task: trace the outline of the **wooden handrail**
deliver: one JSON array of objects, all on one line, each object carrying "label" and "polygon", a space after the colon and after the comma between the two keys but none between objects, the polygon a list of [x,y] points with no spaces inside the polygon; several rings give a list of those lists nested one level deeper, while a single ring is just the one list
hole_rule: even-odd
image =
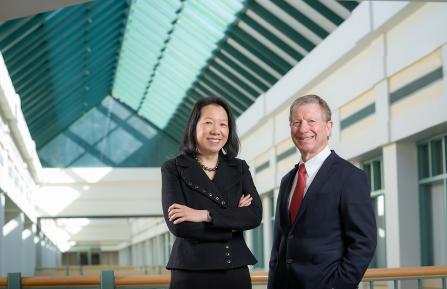
[{"label": "wooden handrail", "polygon": [[[435,277],[447,276],[447,266],[425,266],[423,267],[395,268],[388,268],[368,269],[365,275],[363,281],[399,279],[405,279]],[[68,286],[72,287],[79,286],[100,286],[100,276],[71,276],[61,277],[37,276],[35,277],[22,277],[22,287],[52,287],[56,286],[60,287]],[[115,287],[138,286],[160,286],[169,284],[170,278],[169,274],[162,275],[128,276],[115,276]],[[251,272],[252,284],[267,284],[268,272]],[[7,277],[0,277],[0,287],[7,287]]]},{"label": "wooden handrail", "polygon": [[363,279],[365,281],[375,280],[392,279],[407,279],[423,277],[434,277],[447,276],[447,266],[424,266],[420,267],[384,268],[368,269]]}]

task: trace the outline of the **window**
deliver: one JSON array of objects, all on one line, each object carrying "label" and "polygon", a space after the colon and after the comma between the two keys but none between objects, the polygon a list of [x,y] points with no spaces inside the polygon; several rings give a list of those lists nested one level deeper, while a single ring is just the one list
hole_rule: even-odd
[{"label": "window", "polygon": [[386,241],[385,218],[385,202],[383,184],[383,179],[382,158],[374,158],[376,159],[369,160],[363,163],[363,168],[369,180],[371,188],[371,197],[373,204],[374,211],[376,220],[377,230],[377,246],[375,254],[373,259],[370,264],[370,267],[375,268],[381,268],[386,267]]},{"label": "window", "polygon": [[101,264],[100,261],[100,253],[98,252],[92,252],[91,255],[91,265],[97,265]]},{"label": "window", "polygon": [[445,245],[447,241],[447,175],[446,171],[447,163],[446,153],[447,149],[447,135],[440,135],[419,144],[418,145],[418,162],[421,221],[421,245],[422,265],[444,265],[447,261],[447,248]]}]

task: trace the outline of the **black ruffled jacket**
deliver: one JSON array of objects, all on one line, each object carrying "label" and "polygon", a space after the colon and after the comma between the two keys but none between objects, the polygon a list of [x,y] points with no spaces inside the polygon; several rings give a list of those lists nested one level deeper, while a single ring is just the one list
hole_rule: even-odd
[{"label": "black ruffled jacket", "polygon": [[[242,266],[255,264],[257,261],[248,248],[243,237],[243,231],[257,227],[260,223],[262,218],[262,204],[245,161],[235,158],[230,159],[221,154],[219,165],[213,181],[210,180],[194,158],[184,153],[175,158],[165,162],[161,169],[162,173],[162,201],[164,217],[169,229],[176,237],[166,269],[209,270],[237,268]],[[195,209],[208,209],[213,219],[212,223],[206,223],[184,222],[176,225],[168,220],[168,208],[174,203],[183,204]],[[240,196],[250,194],[253,198],[252,204],[248,207],[238,208]]]}]

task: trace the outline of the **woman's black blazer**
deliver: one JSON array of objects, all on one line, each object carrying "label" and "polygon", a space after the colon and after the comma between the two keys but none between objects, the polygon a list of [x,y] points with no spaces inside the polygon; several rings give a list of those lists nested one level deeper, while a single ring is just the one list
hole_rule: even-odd
[{"label": "woman's black blazer", "polygon": [[[161,169],[162,173],[162,201],[164,217],[169,229],[176,237],[166,269],[205,270],[227,269],[234,268],[257,263],[257,261],[248,248],[243,237],[243,231],[257,227],[260,223],[262,218],[262,204],[245,161],[220,155],[219,165],[213,180],[211,181],[194,158],[186,154],[182,154],[165,162]],[[183,204],[194,209],[206,209],[211,213],[212,223],[198,222],[184,222],[176,225],[168,220],[168,208],[174,203]],[[251,205],[247,207],[238,208],[240,196],[250,194],[253,198]]]}]

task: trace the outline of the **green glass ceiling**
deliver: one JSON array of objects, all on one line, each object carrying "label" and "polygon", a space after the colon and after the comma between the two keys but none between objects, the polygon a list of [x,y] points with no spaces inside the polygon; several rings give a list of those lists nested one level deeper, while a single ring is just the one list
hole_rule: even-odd
[{"label": "green glass ceiling", "polygon": [[129,13],[129,18],[125,31],[112,94],[150,120],[160,128],[164,128],[169,120],[166,116],[173,114],[178,106],[182,101],[187,91],[217,47],[217,43],[224,37],[228,26],[234,22],[237,13],[244,7],[240,1],[227,1],[223,2],[195,0],[182,2],[172,0],[170,1],[137,1],[132,4]]},{"label": "green glass ceiling", "polygon": [[100,104],[93,108],[38,151],[42,164],[47,167],[99,167],[103,166],[114,167],[145,167],[158,166],[163,163],[166,157],[174,157],[178,149],[178,143],[158,130],[152,125],[137,115],[135,111],[108,95]]},{"label": "green glass ceiling", "polygon": [[[22,110],[42,161],[47,166],[105,165],[110,166],[156,166],[175,153],[188,116],[195,101],[200,98],[212,95],[219,95],[228,101],[236,116],[242,114],[260,95],[266,91],[344,21],[358,4],[356,1],[276,0],[218,0],[214,1],[192,0],[99,0],[0,23],[0,48],[15,88],[21,99]],[[155,131],[150,138],[143,138],[123,119],[109,132],[96,122],[114,123],[113,114],[105,113],[104,100],[109,104],[113,100],[132,112],[133,117],[143,121]],[[104,147],[119,146],[121,138],[143,143],[124,153],[128,158],[118,157]],[[150,143],[153,137],[156,143],[170,143],[162,153],[156,145],[152,152],[143,148],[145,142]],[[156,154],[158,158],[144,162],[137,161],[145,154]],[[55,151],[71,155],[66,157],[50,156]],[[89,134],[102,137],[91,139],[85,137]],[[108,138],[109,134],[117,136]]]}]

